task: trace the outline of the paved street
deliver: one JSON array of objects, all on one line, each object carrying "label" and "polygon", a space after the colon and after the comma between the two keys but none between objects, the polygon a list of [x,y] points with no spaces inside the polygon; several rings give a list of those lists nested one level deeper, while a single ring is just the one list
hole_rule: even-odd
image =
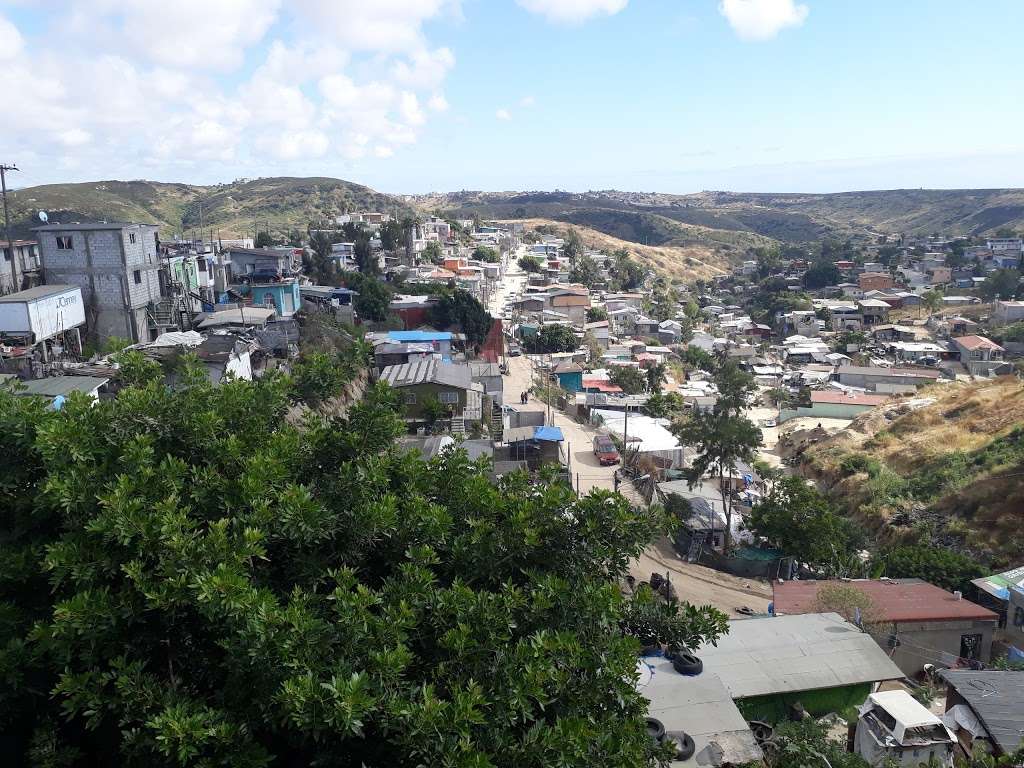
[{"label": "paved street", "polygon": [[[737,609],[747,607],[759,612],[765,612],[771,595],[771,588],[762,582],[734,577],[699,565],[686,563],[677,556],[668,540],[663,538],[655,542],[636,560],[630,564],[630,573],[639,580],[649,579],[652,572],[668,573],[681,600],[700,605],[710,604],[732,617],[741,616]],[[594,488],[614,489],[613,473],[617,467],[601,467],[592,452],[592,438],[598,431],[588,425],[582,425],[553,408],[552,419],[554,425],[561,428],[565,439],[563,449],[569,455],[573,480],[582,494]],[[518,408],[539,411],[548,409],[544,403],[531,395],[526,406],[519,406],[518,395],[540,379],[527,355],[507,358],[510,371],[504,382],[507,402]],[[515,263],[516,255],[510,262],[500,286],[491,297],[489,308],[493,316],[501,316],[503,305],[518,295],[527,278]],[[643,499],[629,483],[623,483],[619,490],[634,503],[642,505]],[[767,412],[757,416],[766,417],[771,415]]]}]

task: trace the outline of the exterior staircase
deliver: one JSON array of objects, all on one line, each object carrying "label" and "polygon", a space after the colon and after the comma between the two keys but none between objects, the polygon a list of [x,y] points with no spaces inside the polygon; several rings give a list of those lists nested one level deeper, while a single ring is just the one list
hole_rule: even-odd
[{"label": "exterior staircase", "polygon": [[493,403],[490,427],[491,439],[496,442],[500,442],[503,435],[503,415],[501,407],[497,403]]},{"label": "exterior staircase", "polygon": [[452,417],[450,431],[453,436],[466,436],[465,420],[464,417]]},{"label": "exterior staircase", "polygon": [[691,540],[689,549],[686,558],[688,563],[694,563],[698,561],[701,554],[703,543],[703,537],[694,536]]}]

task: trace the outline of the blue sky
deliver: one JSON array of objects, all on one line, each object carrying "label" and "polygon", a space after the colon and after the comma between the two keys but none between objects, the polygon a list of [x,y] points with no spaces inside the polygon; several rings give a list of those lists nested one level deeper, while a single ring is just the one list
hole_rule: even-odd
[{"label": "blue sky", "polygon": [[18,184],[125,177],[208,183],[258,175],[325,175],[342,177],[394,193],[467,189],[619,189],[686,193],[708,188],[747,191],[834,191],[883,188],[1024,186],[1024,78],[1011,33],[1024,23],[1024,3],[1014,0],[597,0],[178,0],[172,4],[142,0],[0,0],[0,66],[7,72],[10,125],[0,132],[0,158],[23,168]]}]

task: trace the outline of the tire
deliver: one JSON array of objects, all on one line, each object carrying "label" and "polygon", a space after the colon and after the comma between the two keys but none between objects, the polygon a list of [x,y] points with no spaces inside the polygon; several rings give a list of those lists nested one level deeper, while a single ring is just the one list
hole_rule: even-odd
[{"label": "tire", "polygon": [[651,587],[657,592],[665,582],[665,577],[661,574],[656,572],[652,574],[649,582]]},{"label": "tire", "polygon": [[695,752],[695,744],[691,736],[685,733],[679,733],[673,737],[676,743],[676,760],[685,761],[692,757]]},{"label": "tire", "polygon": [[665,738],[665,728],[663,723],[659,719],[648,717],[645,720],[646,729],[651,740],[656,743],[660,743]]},{"label": "tire", "polygon": [[703,662],[693,654],[686,651],[683,651],[676,654],[672,660],[673,667],[677,673],[688,676],[695,676],[701,674],[703,670]]}]

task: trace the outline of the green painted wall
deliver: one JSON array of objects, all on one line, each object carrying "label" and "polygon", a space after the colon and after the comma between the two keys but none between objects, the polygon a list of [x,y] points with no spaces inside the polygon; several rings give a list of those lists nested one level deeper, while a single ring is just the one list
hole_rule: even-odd
[{"label": "green painted wall", "polygon": [[872,689],[871,682],[857,685],[785,694],[777,694],[747,698],[736,701],[737,707],[747,720],[762,720],[772,724],[789,719],[789,708],[798,701],[813,717],[819,717],[833,712],[840,713],[852,706],[858,706],[866,700]]}]

